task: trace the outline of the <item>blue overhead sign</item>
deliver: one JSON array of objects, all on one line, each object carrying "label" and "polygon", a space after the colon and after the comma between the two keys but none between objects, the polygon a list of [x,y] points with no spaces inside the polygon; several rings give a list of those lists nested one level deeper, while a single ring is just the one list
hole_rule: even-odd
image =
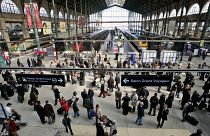
[{"label": "blue overhead sign", "polygon": [[167,86],[171,85],[171,84],[173,77],[174,76],[168,75],[122,75],[121,78],[121,86],[136,86],[134,87],[143,86]]}]

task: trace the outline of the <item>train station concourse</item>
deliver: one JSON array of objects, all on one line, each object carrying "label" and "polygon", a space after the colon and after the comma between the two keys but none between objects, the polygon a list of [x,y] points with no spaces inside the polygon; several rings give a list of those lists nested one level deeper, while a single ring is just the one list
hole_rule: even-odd
[{"label": "train station concourse", "polygon": [[204,0],[0,0],[0,121],[0,136],[67,136],[71,135],[80,136],[210,136],[210,33],[210,0]]}]

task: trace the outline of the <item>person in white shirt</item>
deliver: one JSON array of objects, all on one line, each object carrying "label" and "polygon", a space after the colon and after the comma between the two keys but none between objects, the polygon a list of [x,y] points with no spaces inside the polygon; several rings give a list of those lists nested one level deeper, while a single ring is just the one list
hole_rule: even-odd
[{"label": "person in white shirt", "polygon": [[12,110],[11,106],[12,104],[11,103],[7,103],[7,106],[6,104],[5,109],[7,116],[11,116],[12,114]]},{"label": "person in white shirt", "polygon": [[131,96],[131,105],[133,106],[132,111],[133,112],[135,112],[135,110],[138,100],[138,96],[135,91],[134,91],[132,95]]}]

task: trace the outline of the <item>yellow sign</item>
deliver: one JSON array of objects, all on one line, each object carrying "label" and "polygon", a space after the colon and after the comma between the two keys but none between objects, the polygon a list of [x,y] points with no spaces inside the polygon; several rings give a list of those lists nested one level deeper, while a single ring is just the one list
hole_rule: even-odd
[{"label": "yellow sign", "polygon": [[66,32],[66,29],[65,22],[60,22],[60,32]]},{"label": "yellow sign", "polygon": [[42,21],[43,34],[45,35],[48,34],[52,34],[51,26],[51,22],[49,21]]}]

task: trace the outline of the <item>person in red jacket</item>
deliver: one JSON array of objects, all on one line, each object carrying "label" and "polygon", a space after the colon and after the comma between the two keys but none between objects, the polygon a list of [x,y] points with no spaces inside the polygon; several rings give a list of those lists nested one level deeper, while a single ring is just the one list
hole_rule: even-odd
[{"label": "person in red jacket", "polygon": [[15,119],[9,118],[9,135],[14,136],[18,136],[17,131],[17,126],[14,120]]},{"label": "person in red jacket", "polygon": [[63,105],[66,101],[64,97],[60,97],[62,98],[59,100],[61,106],[63,106]]},{"label": "person in red jacket", "polygon": [[61,106],[63,107],[65,111],[65,115],[68,115],[69,109],[70,109],[68,101],[64,101],[66,102]]}]

